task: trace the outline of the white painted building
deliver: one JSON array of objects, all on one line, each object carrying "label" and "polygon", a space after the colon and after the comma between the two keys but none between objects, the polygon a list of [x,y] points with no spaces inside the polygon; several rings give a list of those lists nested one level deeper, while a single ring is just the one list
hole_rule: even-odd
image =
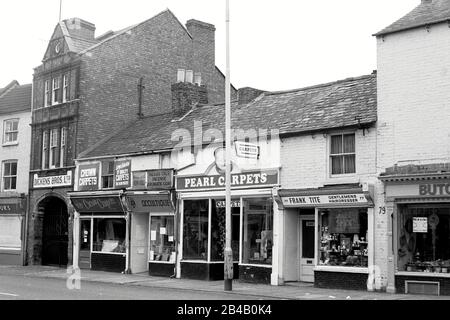
[{"label": "white painted building", "polygon": [[0,144],[0,264],[23,264],[23,252],[25,244],[25,216],[26,218],[30,159],[31,124],[31,85],[20,85],[15,81],[0,91],[0,133],[1,137]]}]

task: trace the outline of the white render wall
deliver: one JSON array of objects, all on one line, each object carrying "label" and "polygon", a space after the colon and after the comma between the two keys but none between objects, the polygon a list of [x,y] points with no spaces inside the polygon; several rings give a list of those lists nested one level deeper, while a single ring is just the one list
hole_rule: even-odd
[{"label": "white render wall", "polygon": [[[450,31],[447,22],[429,27],[429,33],[425,27],[392,34],[377,39],[378,71],[378,115],[377,172],[382,173],[387,168],[396,165],[441,163],[450,161]],[[382,270],[381,284],[390,291],[394,291],[394,253],[392,249],[392,229],[390,217],[393,211],[392,203],[384,204],[384,185],[379,181],[376,188],[379,208],[375,211],[376,263]]]},{"label": "white render wall", "polygon": [[[29,184],[30,153],[31,151],[31,129],[30,125],[31,121],[31,112],[24,112],[22,113],[17,113],[6,115],[0,115],[0,177],[3,177],[3,161],[8,160],[18,160],[17,193],[23,193],[28,194]],[[10,146],[3,146],[4,121],[10,119],[19,119],[19,125],[18,144]],[[3,181],[0,181],[0,192],[4,191]]]}]

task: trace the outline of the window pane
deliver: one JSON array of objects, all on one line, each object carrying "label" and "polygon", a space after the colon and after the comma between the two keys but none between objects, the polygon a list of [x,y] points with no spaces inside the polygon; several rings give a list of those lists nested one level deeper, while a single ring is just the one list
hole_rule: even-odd
[{"label": "window pane", "polygon": [[133,188],[140,189],[145,189],[146,187],[146,172],[133,172]]},{"label": "window pane", "polygon": [[332,209],[330,210],[321,210],[320,215],[321,222],[320,231],[321,241],[319,263],[321,265],[352,267],[368,267],[368,241],[367,237],[368,227],[368,218],[367,209]]},{"label": "window pane", "polygon": [[271,198],[261,198],[259,199],[245,199],[243,205],[244,214],[243,237],[243,263],[250,264],[272,264],[273,227],[273,203]]},{"label": "window pane", "polygon": [[197,201],[184,201],[184,223],[183,246],[183,259],[188,260],[207,260],[208,240],[208,212],[209,200],[199,200]]},{"label": "window pane", "polygon": [[350,155],[348,156],[344,156],[345,169],[345,173],[347,174],[354,173],[356,172],[355,155]]},{"label": "window pane", "polygon": [[332,136],[331,139],[331,154],[341,154],[343,150],[342,141],[342,135],[337,135],[339,136]]},{"label": "window pane", "polygon": [[18,140],[18,133],[16,132],[12,133],[11,134],[10,142],[14,142]]},{"label": "window pane", "polygon": [[11,180],[11,185],[10,190],[16,190],[17,186],[16,183],[16,179],[17,181],[16,177],[12,177]]},{"label": "window pane", "polygon": [[353,134],[349,134],[351,135],[344,135],[344,153],[354,153],[355,151],[355,135]]},{"label": "window pane", "polygon": [[12,129],[13,131],[17,131],[18,129],[18,121],[16,120],[12,122]]},{"label": "window pane", "polygon": [[343,156],[333,156],[331,157],[332,163],[332,174],[343,174],[344,170],[343,169]]},{"label": "window pane", "polygon": [[160,261],[171,262],[175,263],[174,221],[174,217],[151,217],[150,244],[149,261]]},{"label": "window pane", "polygon": [[5,163],[4,166],[4,176],[10,176],[11,174],[11,163]]},{"label": "window pane", "polygon": [[[211,239],[211,261],[224,261],[225,238],[226,236],[225,221],[226,212],[225,203],[225,199],[212,201],[212,223],[211,230],[212,234]],[[232,202],[232,242],[233,260],[237,262],[239,261],[239,246],[240,214],[240,201],[237,199],[233,199]]]},{"label": "window pane", "polygon": [[111,253],[125,253],[126,251],[125,241],[126,227],[126,223],[125,219],[94,219],[94,239],[93,250],[98,252]]}]

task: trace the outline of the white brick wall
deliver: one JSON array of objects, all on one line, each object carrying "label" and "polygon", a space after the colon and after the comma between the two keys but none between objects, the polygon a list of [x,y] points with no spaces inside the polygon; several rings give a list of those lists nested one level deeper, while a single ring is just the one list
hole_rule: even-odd
[{"label": "white brick wall", "polygon": [[[22,113],[18,113],[9,115],[4,115],[0,116],[0,177],[3,177],[3,161],[8,160],[18,160],[17,192],[28,194],[28,188],[30,161],[30,153],[31,147],[30,143],[31,139],[31,129],[30,125],[31,121],[31,112],[26,112]],[[19,119],[19,127],[18,144],[11,146],[3,146],[4,121],[9,119]],[[3,192],[3,179],[0,179],[0,192]]]}]

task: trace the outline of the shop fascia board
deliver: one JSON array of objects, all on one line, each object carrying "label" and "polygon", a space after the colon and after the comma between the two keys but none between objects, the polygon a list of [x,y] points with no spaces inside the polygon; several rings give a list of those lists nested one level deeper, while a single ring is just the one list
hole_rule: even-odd
[{"label": "shop fascia board", "polygon": [[396,175],[379,176],[378,179],[386,183],[393,182],[401,182],[420,181],[431,180],[429,181],[436,180],[446,180],[450,179],[450,173],[422,173],[418,174]]},{"label": "shop fascia board", "polygon": [[78,192],[80,191],[72,192],[68,192],[69,197],[72,198],[77,198],[92,197],[96,197],[115,196],[120,196],[124,194],[124,190],[110,190],[108,191],[86,191]]}]

